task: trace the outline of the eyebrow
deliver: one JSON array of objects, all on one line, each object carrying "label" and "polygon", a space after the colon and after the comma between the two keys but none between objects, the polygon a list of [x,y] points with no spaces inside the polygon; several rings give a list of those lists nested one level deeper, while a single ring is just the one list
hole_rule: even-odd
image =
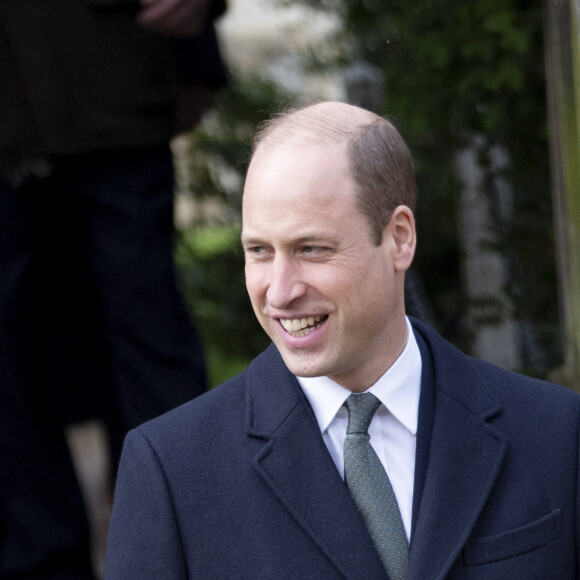
[{"label": "eyebrow", "polygon": [[[311,234],[304,234],[294,238],[292,238],[287,242],[291,245],[311,244],[323,242],[334,243],[335,237],[329,234],[313,233]],[[245,237],[242,233],[241,238],[242,246],[261,245],[269,243],[260,237],[251,235]]]},{"label": "eyebrow", "polygon": [[254,236],[244,236],[242,232],[240,239],[242,246],[261,244],[264,242],[259,238]]}]

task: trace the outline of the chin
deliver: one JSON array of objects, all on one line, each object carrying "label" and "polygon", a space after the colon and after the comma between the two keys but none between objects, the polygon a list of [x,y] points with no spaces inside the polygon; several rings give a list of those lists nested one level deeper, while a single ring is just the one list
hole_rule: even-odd
[{"label": "chin", "polygon": [[294,355],[289,354],[283,350],[278,347],[279,351],[286,366],[292,374],[299,376],[307,377],[320,376],[312,366],[299,361]]}]

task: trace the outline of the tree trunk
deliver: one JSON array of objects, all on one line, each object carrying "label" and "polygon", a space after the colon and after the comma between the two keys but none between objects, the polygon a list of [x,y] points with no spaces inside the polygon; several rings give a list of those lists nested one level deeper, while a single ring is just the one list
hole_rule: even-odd
[{"label": "tree trunk", "polygon": [[[491,183],[486,183],[486,174],[479,161],[479,152],[484,143],[482,137],[475,137],[470,145],[458,152],[455,161],[456,173],[462,185],[459,204],[459,236],[462,252],[462,267],[467,298],[468,322],[472,355],[511,370],[521,369],[518,329],[514,319],[512,302],[506,291],[508,260],[498,249],[498,221],[510,221],[512,198],[511,189],[496,174]],[[509,162],[507,154],[503,149],[496,147],[491,152],[492,172],[496,173]],[[497,215],[495,222],[493,217],[494,211]]]}]

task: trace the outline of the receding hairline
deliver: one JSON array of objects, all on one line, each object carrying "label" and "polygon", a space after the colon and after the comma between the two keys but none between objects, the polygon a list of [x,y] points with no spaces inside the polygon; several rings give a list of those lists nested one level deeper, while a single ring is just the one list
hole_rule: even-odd
[{"label": "receding hairline", "polygon": [[386,119],[374,113],[356,106],[339,102],[320,102],[297,109],[287,109],[275,115],[271,119],[260,126],[255,136],[253,143],[252,155],[260,148],[286,144],[309,145],[318,145],[339,144],[354,138],[368,127],[376,123],[384,123],[391,125]]},{"label": "receding hairline", "polygon": [[405,205],[414,212],[416,201],[416,185],[411,154],[405,142],[395,126],[385,118],[359,107],[342,103],[324,102],[285,112],[274,117],[260,128],[256,135],[248,175],[252,172],[256,158],[279,153],[284,155],[286,147],[302,151],[310,149],[322,149],[334,155],[336,146],[344,151],[346,165],[352,178],[359,211],[367,218],[373,243],[381,246],[385,227],[390,223],[394,209],[400,205]]}]

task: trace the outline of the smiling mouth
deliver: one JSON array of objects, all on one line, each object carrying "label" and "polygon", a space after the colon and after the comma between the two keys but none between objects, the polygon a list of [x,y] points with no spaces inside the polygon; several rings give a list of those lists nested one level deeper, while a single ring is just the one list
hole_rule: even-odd
[{"label": "smiling mouth", "polygon": [[298,338],[306,336],[311,332],[322,325],[322,323],[328,318],[327,314],[322,316],[315,316],[303,318],[289,319],[279,319],[281,326],[291,335]]}]

